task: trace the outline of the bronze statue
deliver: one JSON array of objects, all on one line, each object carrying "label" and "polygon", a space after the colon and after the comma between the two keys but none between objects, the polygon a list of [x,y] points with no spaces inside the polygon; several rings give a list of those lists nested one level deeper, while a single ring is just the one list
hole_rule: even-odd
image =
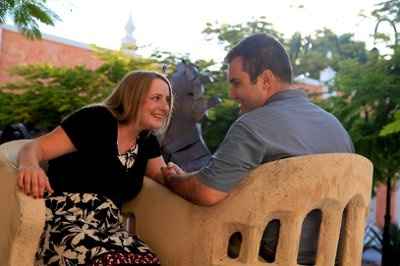
[{"label": "bronze statue", "polygon": [[219,104],[221,100],[217,97],[213,97],[208,100],[204,95],[205,90],[203,83],[210,82],[210,78],[206,75],[202,75],[193,64],[182,62],[177,65],[176,70],[171,79],[173,90],[175,94],[175,105],[173,114],[169,129],[164,135],[160,137],[163,154],[164,158],[177,164],[183,169],[188,172],[197,170],[206,164],[211,156],[210,152],[202,137],[201,124],[200,122],[206,114],[207,110]]}]

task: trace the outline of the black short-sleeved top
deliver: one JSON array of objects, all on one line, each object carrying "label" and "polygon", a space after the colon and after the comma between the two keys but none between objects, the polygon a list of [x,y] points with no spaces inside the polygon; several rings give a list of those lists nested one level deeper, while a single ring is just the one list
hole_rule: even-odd
[{"label": "black short-sleeved top", "polygon": [[160,146],[155,136],[146,132],[141,133],[137,142],[138,146],[138,153],[133,166],[128,169],[124,167],[118,157],[118,148],[117,144],[118,128],[118,124],[117,120],[107,108],[103,106],[93,106],[83,108],[73,113],[61,122],[61,126],[64,130],[78,151],[64,155],[49,161],[48,175],[51,185],[55,192],[73,192],[98,193],[108,197],[119,207],[126,201],[136,196],[142,188],[143,178],[148,160],[160,156]]}]

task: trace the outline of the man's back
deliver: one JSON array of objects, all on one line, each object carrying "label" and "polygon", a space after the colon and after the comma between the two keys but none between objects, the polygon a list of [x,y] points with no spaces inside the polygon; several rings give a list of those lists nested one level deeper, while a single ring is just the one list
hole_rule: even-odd
[{"label": "man's back", "polygon": [[202,183],[222,191],[231,191],[247,174],[251,170],[263,163],[288,157],[320,153],[354,152],[353,145],[349,136],[338,120],[332,115],[310,102],[302,91],[296,90],[287,90],[276,94],[269,99],[265,105],[250,112],[244,114],[235,121],[229,130],[224,140],[206,167],[200,170],[198,174]]},{"label": "man's back", "polygon": [[[229,191],[239,183],[248,172],[262,163],[289,157],[311,154],[324,153],[350,153],[354,152],[353,144],[348,134],[339,121],[332,115],[309,101],[303,91],[295,90],[286,90],[276,94],[269,99],[264,106],[244,114],[235,121],[224,140],[208,165],[198,173],[203,183],[224,191]],[[317,229],[321,219],[319,211],[313,211],[307,218],[303,226],[303,231],[300,249],[299,264],[312,265],[317,245],[318,233]],[[264,253],[266,257],[272,256],[271,251],[276,242],[278,228],[276,224],[272,224],[263,240],[269,252]]]},{"label": "man's back", "polygon": [[319,153],[350,152],[354,152],[353,145],[349,136],[338,120],[331,114],[310,102],[302,91],[296,90],[288,90],[276,94],[270,98],[264,106],[246,114],[239,118],[238,123],[242,122],[259,137],[264,144],[265,154],[262,163],[287,157]]},{"label": "man's back", "polygon": [[[288,90],[277,94],[270,98],[266,105],[251,112],[244,115],[240,120],[248,126],[250,130],[260,138],[265,145],[261,147],[265,150],[263,162],[271,161],[283,158],[308,154],[346,152],[354,152],[353,145],[349,136],[338,120],[334,116],[315,105],[307,99],[303,92],[294,90]],[[303,225],[303,230],[299,252],[298,264],[313,265],[316,251],[319,231],[318,228],[321,221],[321,215],[319,211],[312,211],[307,217]],[[278,223],[271,223],[263,238],[264,250],[259,254],[267,259],[273,257],[277,239]]]}]

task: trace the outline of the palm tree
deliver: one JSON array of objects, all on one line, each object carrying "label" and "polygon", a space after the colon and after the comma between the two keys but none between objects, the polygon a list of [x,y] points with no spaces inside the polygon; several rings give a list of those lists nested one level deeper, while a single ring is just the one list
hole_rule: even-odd
[{"label": "palm tree", "polygon": [[41,38],[41,34],[38,23],[42,23],[48,25],[54,25],[55,20],[61,20],[56,13],[49,9],[46,5],[46,0],[0,0],[0,24],[5,22],[7,18],[12,19],[15,24],[23,34],[24,34],[29,38],[35,39],[36,38]]}]

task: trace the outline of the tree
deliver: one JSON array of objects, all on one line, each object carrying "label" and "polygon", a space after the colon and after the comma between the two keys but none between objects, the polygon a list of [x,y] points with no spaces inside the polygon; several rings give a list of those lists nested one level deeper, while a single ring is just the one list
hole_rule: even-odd
[{"label": "tree", "polygon": [[[385,137],[387,137],[393,134],[398,134],[400,131],[400,112],[398,108],[399,106],[395,106],[397,107],[396,111],[395,109],[391,115],[393,117],[393,121],[389,121],[382,129],[380,132],[380,136]],[[396,51],[395,54],[390,61],[392,63],[391,68],[393,75],[400,75],[400,47],[396,47]],[[398,92],[398,87],[395,96],[394,94],[396,102],[399,103],[400,99],[400,92]],[[399,85],[399,83],[396,84]],[[392,85],[395,86],[395,84]],[[398,79],[397,82],[399,81]]]},{"label": "tree", "polygon": [[392,58],[388,60],[379,55],[374,52],[370,52],[367,63],[361,63],[356,60],[346,60],[340,63],[340,70],[337,75],[336,84],[338,96],[329,98],[324,104],[331,111],[342,121],[345,127],[351,135],[357,151],[373,161],[375,169],[374,174],[375,178],[382,180],[391,177],[397,176],[400,169],[400,141],[399,134],[390,134],[385,135],[381,134],[382,129],[395,120],[396,116],[396,112],[400,106],[400,93],[399,89],[400,81],[400,50],[397,49]]},{"label": "tree", "polygon": [[203,126],[204,133],[203,134],[209,149],[213,152],[217,149],[219,145],[225,137],[226,133],[233,122],[235,121],[239,114],[239,108],[237,103],[228,97],[228,91],[229,85],[227,81],[223,79],[219,79],[208,85],[207,86],[206,95],[210,97],[213,96],[218,96],[222,101],[219,105],[208,111],[208,119],[204,121]]},{"label": "tree", "polygon": [[231,48],[242,39],[254,33],[261,32],[272,35],[282,42],[288,52],[293,64],[295,75],[302,74],[306,74],[312,78],[318,79],[320,70],[330,66],[337,70],[339,67],[339,62],[346,59],[355,58],[360,62],[365,62],[367,57],[365,42],[353,41],[353,34],[349,33],[338,35],[329,29],[317,30],[313,35],[303,36],[298,32],[294,33],[291,38],[287,40],[283,38],[283,34],[275,30],[272,24],[267,21],[266,17],[260,17],[251,21],[235,25],[212,23],[207,23],[203,32],[208,40],[213,40],[217,39],[226,51]]},{"label": "tree", "polygon": [[273,25],[267,21],[266,17],[262,16],[252,21],[250,21],[243,23],[231,25],[229,24],[219,24],[218,22],[212,23],[207,23],[206,27],[203,31],[203,34],[205,34],[207,40],[212,40],[216,38],[226,51],[231,48],[242,39],[252,34],[261,32],[270,34],[283,41],[282,34],[273,29]]},{"label": "tree", "polygon": [[377,4],[377,9],[375,9],[372,13],[372,15],[378,18],[387,17],[397,23],[400,22],[400,1],[398,0],[387,0],[389,1],[384,1]]},{"label": "tree", "polygon": [[59,16],[46,6],[46,0],[0,0],[0,24],[6,21],[7,17],[11,17],[14,22],[21,32],[30,38],[41,38],[41,33],[39,29],[39,23],[43,23],[47,25],[54,25],[55,20],[60,20]]},{"label": "tree", "polygon": [[295,33],[288,42],[287,47],[293,63],[295,75],[302,74],[306,74],[312,78],[319,79],[319,72],[323,69],[329,66],[339,71],[341,61],[348,59],[354,59],[360,62],[366,62],[367,58],[367,52],[364,42],[356,41],[353,40],[353,34],[347,33],[340,35],[335,34],[332,30],[325,28],[321,30],[317,30],[313,35],[302,37],[300,33]]},{"label": "tree", "polygon": [[97,54],[104,60],[104,64],[95,70],[90,70],[83,66],[77,66],[72,68],[64,67],[56,67],[48,65],[29,65],[16,67],[12,72],[22,79],[15,82],[6,84],[0,87],[0,125],[4,125],[12,123],[21,122],[28,123],[45,130],[51,129],[58,125],[62,118],[73,111],[85,105],[102,101],[107,96],[118,81],[128,72],[137,69],[152,69],[160,71],[160,65],[152,59],[126,56],[119,52],[115,52],[107,50],[98,49]]},{"label": "tree", "polygon": [[400,84],[400,64],[398,63],[400,59],[400,50],[396,49],[393,57],[388,60],[375,51],[370,52],[369,57],[367,62],[363,64],[353,60],[348,60],[341,63],[341,68],[337,76],[336,80],[339,96],[330,98],[327,102],[331,104],[330,108],[342,121],[351,134],[357,152],[369,158],[374,163],[374,181],[379,180],[387,185],[385,222],[383,233],[383,242],[382,265],[391,265],[390,251],[392,250],[390,227],[391,215],[390,216],[391,192],[392,181],[399,177],[400,167],[400,134],[396,133],[383,135],[382,130],[396,118],[396,112],[400,106],[400,94],[398,88]]},{"label": "tree", "polygon": [[24,79],[14,83],[10,83],[2,86],[2,93],[4,98],[11,97],[12,101],[9,101],[10,106],[0,105],[0,124],[4,125],[11,123],[20,122],[29,123],[43,129],[50,129],[55,127],[63,117],[86,104],[97,102],[104,98],[110,90],[113,83],[103,74],[99,74],[82,66],[78,66],[73,68],[55,67],[48,65],[32,65],[28,66],[22,66],[15,69],[14,73]]},{"label": "tree", "polygon": [[144,69],[160,71],[160,63],[155,59],[136,56],[132,57],[127,55],[122,51],[111,51],[107,49],[101,48],[95,46],[93,48],[97,56],[104,61],[104,64],[99,67],[96,72],[104,74],[111,82],[116,83],[122,79],[125,74],[131,71]]}]

